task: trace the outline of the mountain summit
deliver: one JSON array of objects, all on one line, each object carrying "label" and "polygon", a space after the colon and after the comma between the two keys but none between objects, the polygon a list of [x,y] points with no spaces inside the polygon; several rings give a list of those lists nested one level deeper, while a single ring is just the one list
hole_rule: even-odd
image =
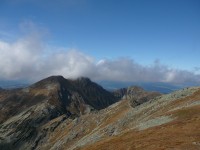
[{"label": "mountain summit", "polygon": [[104,89],[100,86],[93,82],[88,78],[81,77],[76,80],[72,80],[66,79],[61,76],[51,76],[44,79],[26,88],[9,90],[0,90],[1,97],[1,101],[2,109],[0,109],[1,115],[0,122],[4,121],[13,115],[20,113],[21,111],[38,104],[43,104],[47,105],[52,108],[54,108],[53,118],[58,115],[63,114],[74,115],[78,116],[82,114],[86,113],[92,109],[96,109],[97,110],[102,109],[112,104],[118,100],[109,92]]}]

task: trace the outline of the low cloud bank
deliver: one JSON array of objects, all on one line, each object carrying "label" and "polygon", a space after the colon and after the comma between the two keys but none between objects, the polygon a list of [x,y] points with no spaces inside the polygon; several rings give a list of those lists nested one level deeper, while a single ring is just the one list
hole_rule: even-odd
[{"label": "low cloud bank", "polygon": [[190,71],[174,69],[162,64],[158,61],[156,61],[149,66],[145,66],[138,63],[131,59],[127,58],[120,58],[113,60],[103,59],[97,62],[93,56],[89,56],[77,50],[66,50],[57,48],[53,48],[47,45],[43,42],[39,36],[35,35],[30,35],[11,42],[0,40],[0,80],[23,80],[36,81],[51,75],[62,75],[66,78],[74,78],[82,76],[86,76],[94,80],[123,81],[130,81],[159,82],[181,83],[192,82],[200,83],[200,76]]}]

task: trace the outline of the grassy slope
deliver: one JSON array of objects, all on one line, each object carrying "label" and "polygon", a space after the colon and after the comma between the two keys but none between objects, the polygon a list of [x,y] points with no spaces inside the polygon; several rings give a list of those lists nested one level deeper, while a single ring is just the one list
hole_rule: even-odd
[{"label": "grassy slope", "polygon": [[[168,104],[167,107],[158,113],[153,114],[156,115],[170,115],[175,119],[171,122],[158,126],[157,126],[140,131],[134,129],[116,136],[109,137],[102,140],[93,144],[92,144],[79,149],[83,150],[88,150],[86,149],[95,150],[112,150],[114,149],[123,150],[145,149],[151,150],[160,149],[158,150],[165,149],[185,149],[196,150],[200,149],[200,105],[196,104],[197,105],[187,105],[195,102],[200,100],[200,91],[197,91],[192,95],[188,97],[180,99]],[[172,110],[175,107],[179,109]],[[186,107],[179,107],[184,106]]]}]

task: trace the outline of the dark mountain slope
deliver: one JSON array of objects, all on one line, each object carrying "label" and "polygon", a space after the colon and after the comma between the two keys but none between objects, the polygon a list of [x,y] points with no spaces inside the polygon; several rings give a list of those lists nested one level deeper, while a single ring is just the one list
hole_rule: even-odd
[{"label": "dark mountain slope", "polygon": [[110,93],[104,89],[100,86],[86,78],[80,78],[76,80],[68,80],[60,76],[52,76],[38,82],[34,84],[29,87],[21,89],[5,90],[0,90],[0,112],[1,116],[0,122],[4,121],[10,117],[32,106],[43,102],[55,106],[57,113],[58,114],[54,116],[61,114],[73,114],[78,115],[83,113],[90,108],[99,110],[104,108],[110,105],[115,102],[116,102],[116,98]]},{"label": "dark mountain slope", "polygon": [[116,102],[116,98],[109,92],[104,89],[99,85],[93,82],[88,78],[85,78],[83,77],[76,80],[72,81],[72,83],[76,88],[78,92],[82,95],[85,100],[85,102],[94,108],[99,110],[100,109],[104,108]]},{"label": "dark mountain slope", "polygon": [[[80,78],[76,80],[70,80],[66,79],[61,76],[51,76],[36,83],[26,88],[7,90],[0,90],[0,132],[1,134],[0,139],[0,143],[3,143],[3,147],[7,145],[12,147],[12,149],[35,149],[37,146],[39,141],[45,137],[56,128],[59,123],[68,118],[68,119],[80,116],[80,115],[89,113],[92,110],[97,110],[105,108],[118,100],[110,93],[98,85],[87,78]],[[59,117],[60,115],[60,121],[46,128],[40,128],[49,122],[53,119]],[[0,149],[2,148],[0,144]]]}]

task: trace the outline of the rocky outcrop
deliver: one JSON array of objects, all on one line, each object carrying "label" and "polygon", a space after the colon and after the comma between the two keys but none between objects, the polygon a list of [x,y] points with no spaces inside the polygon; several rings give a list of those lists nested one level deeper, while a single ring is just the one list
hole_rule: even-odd
[{"label": "rocky outcrop", "polygon": [[141,88],[136,86],[132,87],[129,87],[127,90],[126,96],[125,94],[123,98],[124,99],[128,99],[130,101],[130,105],[133,107],[140,105],[156,97],[162,95],[158,92],[148,92]]},{"label": "rocky outcrop", "polygon": [[133,107],[137,106],[150,100],[156,97],[162,95],[158,92],[148,92],[143,89],[143,88],[136,86],[130,86],[132,87],[124,88],[120,89],[113,92],[113,93],[117,98],[122,99],[126,99],[130,101],[130,105]]}]

